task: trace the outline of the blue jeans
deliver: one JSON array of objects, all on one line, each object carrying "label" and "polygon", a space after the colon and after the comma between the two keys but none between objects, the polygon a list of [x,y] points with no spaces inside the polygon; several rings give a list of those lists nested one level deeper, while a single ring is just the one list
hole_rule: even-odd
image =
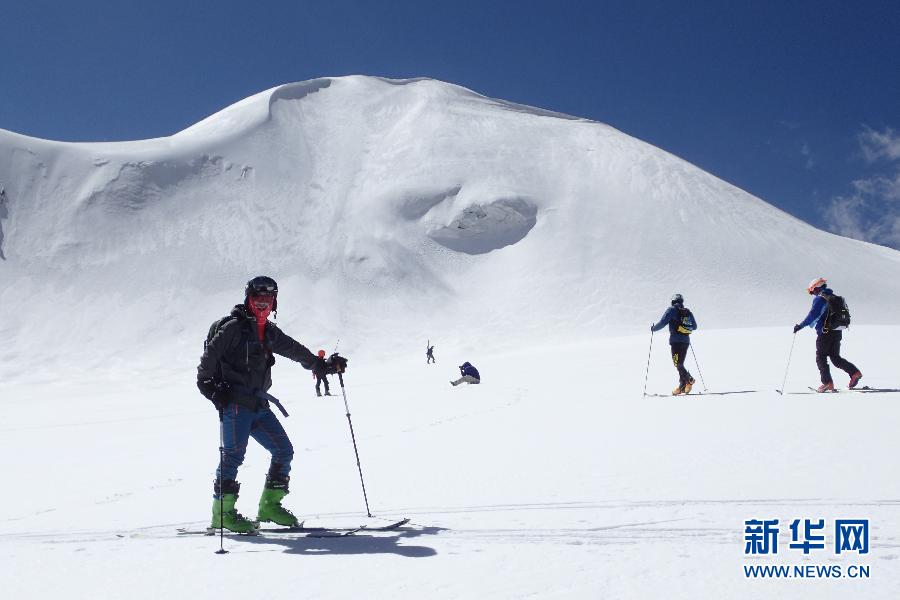
[{"label": "blue jeans", "polygon": [[232,403],[224,407],[222,425],[223,429],[224,449],[220,474],[217,468],[217,476],[226,481],[236,479],[238,470],[244,459],[249,439],[251,436],[272,455],[270,474],[274,476],[287,476],[290,471],[290,466],[293,456],[293,447],[282,425],[269,408],[262,408],[255,410]]}]

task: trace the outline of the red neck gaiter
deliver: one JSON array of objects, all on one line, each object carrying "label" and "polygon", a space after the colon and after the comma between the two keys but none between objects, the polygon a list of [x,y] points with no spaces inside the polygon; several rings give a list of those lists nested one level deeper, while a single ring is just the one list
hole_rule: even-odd
[{"label": "red neck gaiter", "polygon": [[248,303],[250,311],[255,318],[257,326],[257,332],[260,342],[264,342],[265,330],[267,319],[272,310],[273,304],[273,298],[270,296],[250,296]]}]

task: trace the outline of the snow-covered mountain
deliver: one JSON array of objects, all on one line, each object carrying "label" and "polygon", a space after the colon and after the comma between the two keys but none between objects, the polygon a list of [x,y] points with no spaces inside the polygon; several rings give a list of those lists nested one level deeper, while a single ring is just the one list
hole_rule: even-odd
[{"label": "snow-covered mountain", "polygon": [[[0,313],[0,452],[3,468],[0,523],[0,577],[5,595],[17,599],[174,598],[391,598],[829,598],[893,599],[899,586],[900,481],[895,477],[900,409],[896,363],[900,253],[820,231],[664,152],[602,124],[495,100],[437,81],[344,77],[281,86],[253,96],[169,138],[119,143],[56,143],[0,131]],[[217,538],[177,536],[174,528],[207,526],[220,432],[215,412],[193,384],[206,327],[236,303],[249,276],[268,273],[280,282],[278,324],[313,349],[336,346],[350,357],[346,397],[315,397],[308,371],[279,358],[272,390],[292,413],[283,423],[295,450],[288,506],[312,525],[352,526],[410,517],[403,529],[324,540],[295,534],[225,538],[228,555],[216,555]],[[804,285],[822,274],[848,299],[855,323],[844,339],[844,352],[878,391],[846,392],[847,375],[835,369],[839,394],[815,395],[814,335],[789,330],[810,308]],[[675,379],[665,333],[647,335],[674,292],[683,293],[700,321],[688,363],[704,395],[670,398]],[[253,441],[241,468],[239,510],[252,518],[270,457]],[[797,566],[801,569],[871,567],[871,577],[782,579],[747,576],[745,567]],[[780,520],[780,553],[747,556],[744,526],[747,519]],[[871,551],[836,554],[834,526],[837,519],[868,519]],[[826,548],[809,554],[789,547],[794,519],[827,522]],[[482,386],[449,387],[464,359],[481,369]],[[436,343],[437,364],[425,365],[424,341]],[[352,442],[345,413],[352,406],[355,433]]]},{"label": "snow-covered mountain", "polygon": [[241,295],[242,285],[252,274],[269,273],[281,283],[280,324],[328,348],[339,338],[347,352],[383,352],[437,336],[454,345],[504,347],[605,336],[645,329],[676,291],[683,293],[705,327],[790,325],[805,302],[803,287],[812,276],[826,275],[849,300],[857,323],[899,323],[900,253],[822,232],[669,154],[603,124],[497,100],[440,81],[343,77],[279,86],[246,99],[168,138],[116,143],[57,143],[0,131],[0,181],[8,196],[0,216],[0,307],[18,316],[0,325],[2,371],[8,378],[36,353],[60,364],[101,364],[126,351],[137,362],[155,354],[161,360],[195,361],[199,333]]}]

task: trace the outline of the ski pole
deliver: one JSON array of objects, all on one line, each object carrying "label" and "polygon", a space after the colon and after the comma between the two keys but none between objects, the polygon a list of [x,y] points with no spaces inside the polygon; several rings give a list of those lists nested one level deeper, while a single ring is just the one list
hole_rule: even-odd
[{"label": "ski pole", "polygon": [[346,413],[351,434],[358,469],[368,517],[373,517],[370,511],[362,472],[360,460],[353,427],[343,379],[342,372],[337,372],[342,392],[343,400],[345,405]]},{"label": "ski pole", "polygon": [[643,396],[646,397],[646,391],[649,372],[650,360],[652,352],[652,348],[653,334],[652,326],[651,324],[650,348],[648,354],[647,365],[645,375],[645,382],[644,387]]},{"label": "ski pole", "polygon": [[218,490],[220,506],[220,549],[215,552],[217,554],[226,554],[229,552],[224,549],[223,545],[224,535],[224,499],[222,475],[224,459],[224,426],[223,409],[219,408],[220,432],[220,445],[219,449],[220,455],[220,460],[218,472]]},{"label": "ski pole", "polygon": [[796,338],[796,332],[794,332],[792,339],[792,343],[790,349],[782,387],[781,389],[776,390],[779,394],[783,394],[785,390],[786,381],[788,376],[789,366],[791,361],[792,353],[794,345]]},{"label": "ski pole", "polygon": [[708,389],[705,383],[700,366],[695,353],[693,343],[690,346],[698,371],[698,375],[699,374],[705,391],[709,390]]}]

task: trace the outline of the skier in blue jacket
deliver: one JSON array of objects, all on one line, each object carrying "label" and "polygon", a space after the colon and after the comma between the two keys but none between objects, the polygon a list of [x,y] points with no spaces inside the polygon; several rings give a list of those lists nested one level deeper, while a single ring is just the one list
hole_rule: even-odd
[{"label": "skier in blue jacket", "polygon": [[681,294],[676,294],[672,297],[670,307],[666,310],[659,322],[651,326],[651,332],[659,331],[668,324],[670,334],[669,341],[673,363],[679,373],[679,385],[673,390],[672,395],[689,394],[695,381],[684,365],[687,352],[690,345],[690,333],[697,328],[697,324],[690,310],[683,306],[684,300]]},{"label": "skier in blue jacket", "polygon": [[468,362],[466,362],[459,366],[461,377],[454,381],[450,381],[451,385],[455,386],[461,383],[466,382],[470,384],[480,384],[480,375],[477,369]]},{"label": "skier in blue jacket", "polygon": [[835,391],[827,359],[831,358],[833,364],[850,375],[849,387],[854,388],[862,377],[861,371],[849,361],[840,356],[840,346],[842,338],[842,330],[831,330],[825,323],[825,317],[828,304],[827,299],[834,295],[833,291],[827,287],[827,282],[824,278],[820,277],[811,281],[807,289],[809,294],[814,296],[811,309],[805,319],[800,323],[795,325],[793,329],[794,334],[808,326],[815,327],[817,333],[816,346],[816,363],[820,373],[821,384],[816,391],[821,392]]}]

